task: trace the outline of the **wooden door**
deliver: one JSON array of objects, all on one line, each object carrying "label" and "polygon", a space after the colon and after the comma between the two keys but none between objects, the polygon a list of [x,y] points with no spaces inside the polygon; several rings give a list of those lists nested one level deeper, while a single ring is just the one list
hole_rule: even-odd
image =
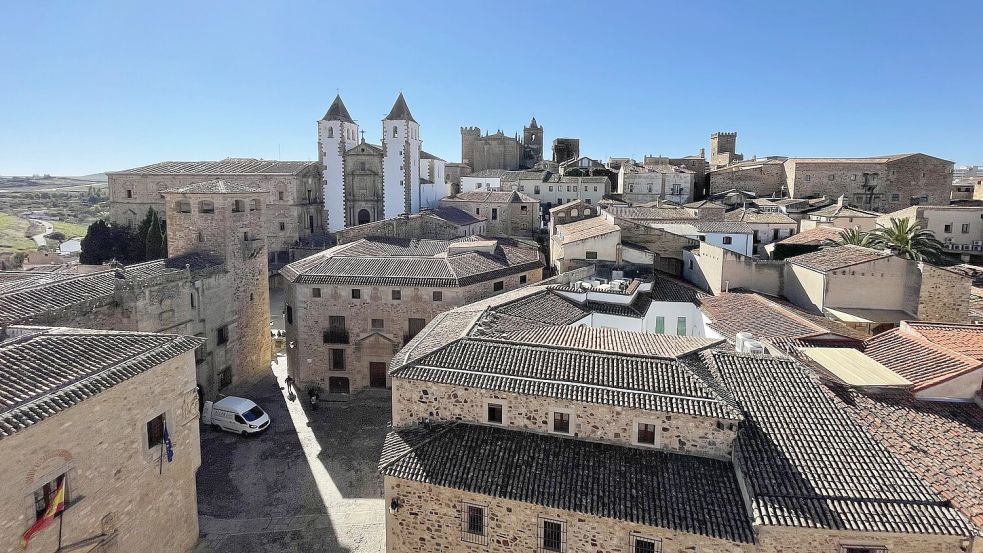
[{"label": "wooden door", "polygon": [[387,364],[380,362],[372,362],[369,364],[370,376],[370,386],[374,388],[385,388],[387,384]]}]

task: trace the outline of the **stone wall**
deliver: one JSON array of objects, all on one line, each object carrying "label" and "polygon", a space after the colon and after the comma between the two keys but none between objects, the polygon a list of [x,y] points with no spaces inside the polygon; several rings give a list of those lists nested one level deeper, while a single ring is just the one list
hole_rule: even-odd
[{"label": "stone wall", "polygon": [[744,288],[768,295],[777,296],[784,292],[784,273],[785,263],[781,261],[768,261],[746,256],[703,242],[698,249],[687,250],[684,268],[684,275],[686,280],[715,295],[736,288]]},{"label": "stone wall", "polygon": [[390,237],[412,239],[452,240],[464,236],[486,233],[486,224],[482,222],[472,225],[460,226],[448,221],[426,213],[420,213],[388,219],[351,227],[336,232],[335,237],[338,244],[343,244],[369,237]]},{"label": "stone wall", "polygon": [[785,167],[781,162],[762,160],[757,163],[749,161],[740,164],[711,171],[708,175],[711,193],[719,193],[727,190],[734,189],[753,192],[760,197],[766,197],[783,191],[786,182]]},{"label": "stone wall", "polygon": [[[290,310],[292,321],[286,324],[287,341],[295,345],[286,349],[289,372],[301,386],[317,384],[328,391],[331,377],[345,379],[351,392],[371,385],[371,363],[384,363],[387,367],[392,357],[409,341],[409,318],[419,318],[428,323],[441,312],[498,294],[494,289],[494,282],[503,281],[503,292],[538,282],[543,278],[541,268],[459,288],[450,287],[319,285],[287,283],[285,301]],[[343,316],[349,341],[324,343],[324,334],[329,328],[330,316]],[[344,350],[344,370],[332,369],[332,349]],[[352,288],[360,289],[361,299],[352,299]],[[382,320],[381,328],[372,328],[373,319]],[[442,295],[441,301],[434,301],[434,291]],[[394,301],[392,293],[399,290],[400,299]],[[315,298],[315,288],[321,296]]]},{"label": "stone wall", "polygon": [[469,201],[456,198],[447,198],[440,200],[441,207],[454,207],[472,215],[486,217],[486,227],[485,231],[488,236],[501,236],[532,237],[540,228],[540,214],[539,203],[534,201],[522,202]]},{"label": "stone wall", "polygon": [[393,427],[413,424],[425,418],[437,420],[460,420],[479,423],[485,423],[486,400],[499,400],[505,405],[504,422],[506,426],[550,434],[553,410],[570,413],[571,435],[586,440],[626,445],[634,444],[636,422],[650,422],[657,425],[659,449],[672,452],[693,454],[729,460],[737,426],[735,421],[673,413],[614,407],[609,405],[561,400],[545,397],[431,383],[420,381],[397,378],[392,381],[393,397]]},{"label": "stone wall", "polygon": [[949,270],[933,266],[927,263],[917,263],[917,269],[920,275],[920,287],[916,312],[919,319],[927,321],[959,323],[966,323],[969,318],[969,301],[972,289],[972,280],[968,277]]},{"label": "stone wall", "polygon": [[[572,553],[630,553],[630,537],[634,532],[641,537],[663,540],[663,553],[740,553],[754,550],[750,544],[743,544],[697,535],[535,505],[389,477],[384,477],[385,504],[397,497],[402,506],[396,513],[388,512],[386,517],[387,553],[462,553],[480,550],[496,553],[539,552],[539,518],[543,517],[564,522],[566,532],[565,551]],[[487,545],[479,546],[462,540],[461,509],[464,502],[485,506]]]},{"label": "stone wall", "polygon": [[[20,536],[34,521],[34,492],[44,484],[67,472],[67,505],[62,522],[63,544],[70,544],[105,533],[111,535],[97,551],[104,553],[121,553],[143,551],[189,551],[198,539],[195,473],[200,464],[198,412],[193,352],[186,352],[51,417],[0,441],[0,479],[3,483],[0,502],[0,551],[21,552]],[[146,422],[165,412],[174,454],[173,462],[160,463],[160,445],[148,449]],[[27,551],[56,551],[59,526],[57,522],[34,536]]]}]

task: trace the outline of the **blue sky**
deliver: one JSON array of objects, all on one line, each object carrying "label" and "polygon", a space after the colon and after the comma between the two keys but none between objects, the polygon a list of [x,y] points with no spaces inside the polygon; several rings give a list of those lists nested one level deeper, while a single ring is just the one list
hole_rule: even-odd
[{"label": "blue sky", "polygon": [[460,125],[518,133],[534,113],[549,140],[559,136],[580,137],[582,153],[593,157],[694,154],[716,130],[738,130],[738,150],[746,155],[862,156],[919,150],[961,163],[983,164],[983,105],[983,47],[978,34],[983,2],[860,1],[828,2],[457,2],[276,2],[171,1],[163,2],[49,1],[3,2],[0,8],[0,174],[84,174],[171,159],[217,159],[229,156],[316,160],[316,125],[338,90],[370,141],[378,141],[382,119],[401,89],[421,127],[425,149],[450,161],[460,161]]}]

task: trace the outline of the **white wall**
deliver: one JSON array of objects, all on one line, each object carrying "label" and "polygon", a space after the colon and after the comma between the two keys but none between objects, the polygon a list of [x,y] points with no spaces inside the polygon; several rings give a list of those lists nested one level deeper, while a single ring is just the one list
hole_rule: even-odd
[{"label": "white wall", "polygon": [[359,128],[357,124],[335,121],[320,120],[318,124],[318,136],[321,150],[319,156],[322,161],[324,177],[322,195],[324,206],[324,215],[327,221],[327,230],[336,231],[345,227],[344,185],[344,169],[343,152],[357,143],[358,132]]},{"label": "white wall", "polygon": [[[752,235],[746,234],[716,233],[701,233],[705,238],[706,243],[747,256],[753,255],[753,240]],[[730,237],[732,244],[724,244],[724,237]]]},{"label": "white wall", "polygon": [[501,177],[487,177],[461,176],[460,191],[463,192],[478,190],[482,191],[495,190],[501,190]]},{"label": "white wall", "polygon": [[972,372],[920,391],[915,394],[915,397],[919,399],[942,399],[967,401],[971,401],[983,383],[983,367]]}]

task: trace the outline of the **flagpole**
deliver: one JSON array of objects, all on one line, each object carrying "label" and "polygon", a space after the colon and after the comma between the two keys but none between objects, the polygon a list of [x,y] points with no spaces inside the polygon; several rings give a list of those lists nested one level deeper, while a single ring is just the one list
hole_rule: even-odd
[{"label": "flagpole", "polygon": [[[62,511],[59,514],[59,524],[58,543],[58,547],[56,553],[60,552],[62,547],[62,535],[64,515],[64,501],[63,503]],[[62,489],[63,497],[67,497],[67,472],[62,478]]]},{"label": "flagpole", "polygon": [[162,475],[163,458],[165,453],[165,443],[164,436],[166,433],[166,415],[165,413],[163,421],[164,428],[162,434],[160,444],[160,453],[159,474]]},{"label": "flagpole", "polygon": [[60,552],[62,547],[62,532],[63,520],[64,516],[62,511],[59,517],[59,523],[58,544],[58,548],[56,549],[56,553]]}]

